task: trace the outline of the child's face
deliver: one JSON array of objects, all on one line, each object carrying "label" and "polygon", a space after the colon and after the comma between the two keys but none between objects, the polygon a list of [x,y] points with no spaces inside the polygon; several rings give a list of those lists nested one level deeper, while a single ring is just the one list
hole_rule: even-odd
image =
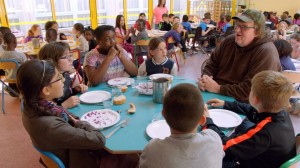
[{"label": "child's face", "polygon": [[142,15],[138,17],[140,18],[138,19],[146,20],[146,16]]},{"label": "child's face", "polygon": [[71,51],[67,50],[66,50],[63,55],[63,57],[62,55],[58,61],[58,67],[60,72],[69,72],[73,70],[74,69],[73,64],[73,54],[69,52]]},{"label": "child's face", "polygon": [[169,22],[169,21],[168,17],[163,17],[163,21],[165,22]]},{"label": "child's face", "polygon": [[144,23],[138,22],[137,26],[137,30],[140,32],[145,29],[145,26],[142,24]]},{"label": "child's face", "polygon": [[99,46],[99,50],[106,54],[107,54],[110,48],[116,45],[116,39],[115,32],[110,30],[109,30],[105,32],[104,32],[103,36],[99,39],[97,39],[97,42]]},{"label": "child's face", "polygon": [[162,58],[166,57],[167,53],[167,50],[165,42],[161,42],[156,49],[152,50],[150,50],[150,52],[151,56],[155,58],[156,59]]},{"label": "child's face", "polygon": [[123,26],[125,23],[124,17],[121,17],[120,21],[120,25]]},{"label": "child's face", "polygon": [[78,32],[73,26],[72,33],[72,34],[77,35],[79,34],[79,30]]},{"label": "child's face", "polygon": [[210,23],[210,19],[204,19],[204,21],[203,19],[204,23],[209,24]]},{"label": "child's face", "polygon": [[55,29],[57,33],[58,31],[58,24],[53,24],[51,28]]},{"label": "child's face", "polygon": [[179,18],[174,18],[173,23],[179,23],[180,22]]},{"label": "child's face", "polygon": [[85,31],[84,35],[86,40],[89,41],[93,40],[94,38],[92,33],[90,32],[92,31]]},{"label": "child's face", "polygon": [[176,30],[176,32],[181,33],[183,29],[183,26],[180,24]]},{"label": "child's face", "polygon": [[60,74],[58,70],[55,70],[55,74],[51,80],[51,82],[46,86],[44,87],[47,87],[47,92],[48,90],[49,95],[46,96],[46,99],[51,100],[56,99],[54,98],[58,98],[62,96],[63,96],[64,92],[64,77]]},{"label": "child's face", "polygon": [[173,23],[173,20],[175,16],[171,16],[173,17],[169,18],[169,21]]},{"label": "child's face", "polygon": [[34,32],[33,30],[34,36],[42,35],[41,34],[41,28],[39,27],[38,26]]}]

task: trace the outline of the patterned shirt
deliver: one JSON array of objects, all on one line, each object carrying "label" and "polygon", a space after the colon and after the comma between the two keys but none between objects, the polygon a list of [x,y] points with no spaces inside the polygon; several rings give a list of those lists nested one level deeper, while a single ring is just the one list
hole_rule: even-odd
[{"label": "patterned shirt", "polygon": [[[102,81],[103,82],[105,82],[111,79],[115,79],[114,78],[127,76],[125,69],[121,61],[118,57],[117,54],[114,59],[111,61],[106,73]],[[95,67],[97,69],[99,68],[105,59],[107,55],[100,54],[97,49],[93,49],[85,55],[85,59],[83,65],[84,67],[87,66]],[[127,60],[130,60],[129,54],[123,49],[123,51],[124,55]]]}]

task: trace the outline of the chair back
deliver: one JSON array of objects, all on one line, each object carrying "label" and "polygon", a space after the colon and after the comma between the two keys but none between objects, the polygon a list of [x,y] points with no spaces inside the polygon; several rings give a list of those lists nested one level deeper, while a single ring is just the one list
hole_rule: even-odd
[{"label": "chair back", "polygon": [[13,59],[0,59],[0,69],[13,69],[19,66],[17,65],[19,64],[17,60]]},{"label": "chair back", "polygon": [[65,167],[62,161],[54,154],[50,152],[44,151],[34,146],[35,149],[40,153],[41,157],[42,160],[45,165],[49,168],[65,168]]},{"label": "chair back", "polygon": [[170,36],[167,40],[167,45],[170,44],[175,44],[176,42],[172,36]]},{"label": "chair back", "polygon": [[134,48],[134,58],[133,58],[136,65],[136,66],[140,67],[139,66],[138,56],[136,52],[137,48],[135,47],[140,46],[148,46],[150,39],[142,39],[140,40],[139,40],[135,43]]},{"label": "chair back", "polygon": [[234,26],[230,26],[230,28],[229,26],[223,36],[226,37],[229,35],[234,34]]},{"label": "chair back", "polygon": [[287,161],[279,167],[282,168],[299,168],[300,166],[300,135],[299,133],[296,137],[296,145],[297,155],[291,159]]},{"label": "chair back", "polygon": [[202,35],[202,28],[201,27],[197,27],[195,35],[195,40],[198,41],[203,41],[207,40],[207,37],[203,36]]}]

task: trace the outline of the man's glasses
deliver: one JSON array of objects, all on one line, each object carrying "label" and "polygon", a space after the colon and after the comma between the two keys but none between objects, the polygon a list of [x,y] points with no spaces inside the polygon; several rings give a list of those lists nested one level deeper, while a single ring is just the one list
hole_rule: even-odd
[{"label": "man's glasses", "polygon": [[65,80],[65,79],[62,74],[61,75],[59,72],[58,79],[47,84],[50,85],[59,81],[62,80],[63,83]]},{"label": "man's glasses", "polygon": [[238,28],[242,31],[246,31],[251,28],[257,28],[253,26],[252,27],[240,25],[235,24],[237,25],[234,25],[234,30],[237,30]]},{"label": "man's glasses", "polygon": [[66,59],[72,61],[73,61],[73,55],[74,54],[71,53],[63,55],[60,59]]}]

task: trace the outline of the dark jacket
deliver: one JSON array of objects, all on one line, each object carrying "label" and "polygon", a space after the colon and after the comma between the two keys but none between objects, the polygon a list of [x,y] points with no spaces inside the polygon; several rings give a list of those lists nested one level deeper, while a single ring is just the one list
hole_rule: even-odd
[{"label": "dark jacket", "polygon": [[251,79],[258,73],[265,70],[269,70],[280,71],[281,69],[278,52],[277,52],[276,48],[272,42],[270,36],[262,39],[255,39],[252,43],[245,47],[240,47],[236,44],[235,39],[235,35],[229,35],[221,44],[212,54],[208,63],[205,67],[203,73],[209,76],[213,76],[213,78],[220,86],[220,94],[231,96],[240,101],[248,102],[248,97],[250,92],[251,84]]},{"label": "dark jacket", "polygon": [[53,153],[60,158],[66,167],[75,168],[87,168],[85,167],[94,168],[99,167],[100,156],[95,156],[93,150],[100,150],[104,148],[105,142],[105,138],[99,130],[98,130],[84,121],[79,121],[73,126],[61,118],[56,116],[45,116],[30,118],[23,113],[22,118],[23,124],[32,141],[33,145],[43,150],[48,151]]},{"label": "dark jacket", "polygon": [[54,99],[55,102],[59,105],[60,105],[66,100],[70,97],[77,94],[76,90],[72,88],[72,78],[71,80],[70,76],[68,72],[64,72],[66,73],[63,73],[64,79],[65,77],[64,86],[64,95],[62,97]]},{"label": "dark jacket", "polygon": [[170,23],[164,22],[160,22],[159,25],[159,30],[164,31],[170,31],[172,27]]},{"label": "dark jacket", "polygon": [[286,111],[281,111],[277,113],[272,113],[268,112],[258,113],[251,105],[243,103],[233,102],[225,102],[224,108],[239,113],[246,115],[249,120],[256,124],[251,127],[244,133],[238,134],[234,134],[229,137],[225,136],[223,132],[215,125],[214,125],[212,120],[209,117],[207,123],[207,128],[215,130],[220,136],[222,140],[223,144],[223,148],[225,152],[225,159],[230,159],[240,161],[241,167],[252,168],[264,168],[268,167],[272,168],[278,167],[286,161],[290,159],[296,155],[295,139],[295,135],[293,127],[289,115]]}]

